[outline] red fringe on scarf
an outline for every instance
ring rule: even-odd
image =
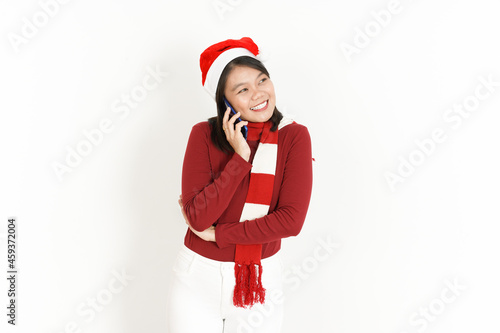
[[[242,308],[252,307],[254,304],[259,303],[263,304],[265,300],[265,288],[263,288],[261,279],[262,273],[262,264],[237,264],[235,266],[235,271],[236,283],[233,296],[233,304],[238,307],[244,307]]]

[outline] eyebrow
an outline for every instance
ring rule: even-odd
[[[247,82],[241,82],[243,83],[239,83],[234,86],[233,87],[231,91],[235,91],[238,87],[242,85],[247,84]],[[261,75],[265,74],[265,73],[261,71],[259,75],[255,78],[258,79]]]

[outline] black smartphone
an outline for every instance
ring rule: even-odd
[[[233,115],[237,113],[230,104],[224,96],[223,98],[225,103],[227,107],[230,107],[231,111],[231,112]],[[242,125],[241,131],[243,135],[244,138],[247,139],[247,133],[248,129],[246,125],[244,125],[243,127]],[[236,125],[238,123],[243,120],[239,117],[238,117],[234,124]]]

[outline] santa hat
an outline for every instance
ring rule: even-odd
[[[229,39],[210,46],[200,55],[200,66],[202,73],[202,84],[206,90],[212,97],[215,101],[215,96],[220,76],[226,65],[234,59],[241,56],[248,56],[260,60],[262,60],[260,56],[258,47],[250,37],[244,37],[237,40],[233,39]]]

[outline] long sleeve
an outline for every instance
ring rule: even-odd
[[[218,176],[214,177],[211,166],[210,159],[211,158],[209,148],[211,138],[206,123],[199,123],[193,126],[188,142],[184,158],[182,173],[182,198],[185,211],[191,226],[198,231],[203,231],[212,225],[221,215],[227,208],[236,190],[241,182],[250,172],[252,165],[237,154],[233,154]]]
[[[215,229],[217,246],[222,249],[232,244],[255,244],[273,242],[291,236],[295,236],[299,234],[305,220],[312,190],[312,160],[311,141],[309,133],[305,126],[300,125],[292,138],[284,167],[278,202],[274,210],[263,217],[251,220],[230,222],[217,225]]]

